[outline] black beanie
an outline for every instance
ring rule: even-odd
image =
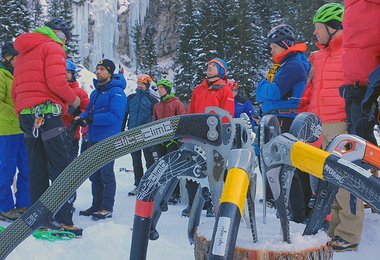
[[[116,67],[115,66],[115,65],[111,60],[107,59],[103,59],[99,61],[96,67],[101,66],[105,67],[110,74],[113,75]]]
[[[331,20],[327,22],[324,23],[327,25],[332,28],[336,30],[343,29],[342,24],[340,21],[335,20]]]

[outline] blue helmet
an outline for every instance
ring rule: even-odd
[[[66,70],[71,71],[74,75],[76,72],[76,65],[71,61],[70,60],[66,60]]]
[[[214,58],[208,62],[208,64],[215,63],[217,67],[218,71],[218,77],[221,78],[225,78],[229,71],[229,68],[226,62],[223,60],[219,58]]]

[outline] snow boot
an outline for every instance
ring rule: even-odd
[[[193,206],[189,205],[182,211],[182,217],[190,217],[191,209],[191,207]]]
[[[349,243],[349,242],[345,240],[338,236],[334,236],[330,242],[329,243],[329,244],[335,252],[342,252],[353,251],[357,251],[358,249],[358,244]]]
[[[94,214],[94,213],[98,211],[99,210],[95,210],[91,207],[87,209],[82,211],[79,211],[79,215],[84,216],[90,216]]]
[[[112,218],[112,212],[105,210],[101,210],[99,211],[98,211],[92,214],[92,220],[96,221],[101,219]]]
[[[66,231],[74,233],[76,238],[78,238],[82,237],[83,233],[83,229],[81,228],[80,228],[70,225],[69,226],[67,225],[62,224],[60,230],[62,231]]]
[[[7,221],[13,222],[14,221],[18,219],[21,215],[18,210],[14,208],[15,209],[12,209],[6,212],[2,212],[0,213],[0,217],[6,220]]]
[[[180,196],[176,195],[172,195],[168,202],[169,205],[175,205],[180,202]]]

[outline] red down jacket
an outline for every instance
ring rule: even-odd
[[[15,104],[15,108],[17,113],[26,108],[32,107],[50,100],[50,101],[61,105],[64,113],[67,111],[67,104],[74,102],[76,97],[74,91],[70,88],[66,79],[66,56],[61,45],[52,39],[40,33],[26,33],[16,38],[14,45],[19,54],[16,60],[13,85],[12,90],[12,97]]]
[[[345,11],[343,23],[344,32],[343,41],[343,50],[344,48],[343,59],[344,83],[349,84],[359,81],[361,85],[366,85],[368,82],[368,75],[374,70],[376,66],[380,64],[380,0],[345,0]]]
[[[178,115],[182,115],[186,113],[186,110],[184,104],[176,97],[174,96],[165,101],[166,102],[160,101],[161,102],[155,104],[153,110],[152,121],[154,121],[165,118]]]
[[[345,105],[344,99],[339,95],[339,87],[343,85],[342,52],[343,54],[342,43],[342,36],[333,39],[326,48],[318,44],[317,45],[320,49],[319,51],[315,52],[310,56],[309,61],[312,65],[314,69],[314,74],[312,79],[306,87],[301,102],[299,109],[299,112],[311,112],[319,116],[323,124],[324,123],[343,122],[346,120]]]

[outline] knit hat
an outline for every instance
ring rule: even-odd
[[[209,61],[208,64],[215,63],[216,66],[218,71],[218,77],[222,79],[223,78],[225,78],[229,71],[229,68],[226,62],[223,60],[219,58],[216,58]]]
[[[107,59],[103,59],[99,61],[96,67],[101,66],[105,67],[110,74],[113,75],[116,67],[115,66],[115,65],[111,60]]]
[[[159,80],[156,84],[157,86],[161,86],[160,85],[164,87],[168,95],[169,93],[170,95],[173,85],[174,84],[170,81],[165,79],[161,80]]]

